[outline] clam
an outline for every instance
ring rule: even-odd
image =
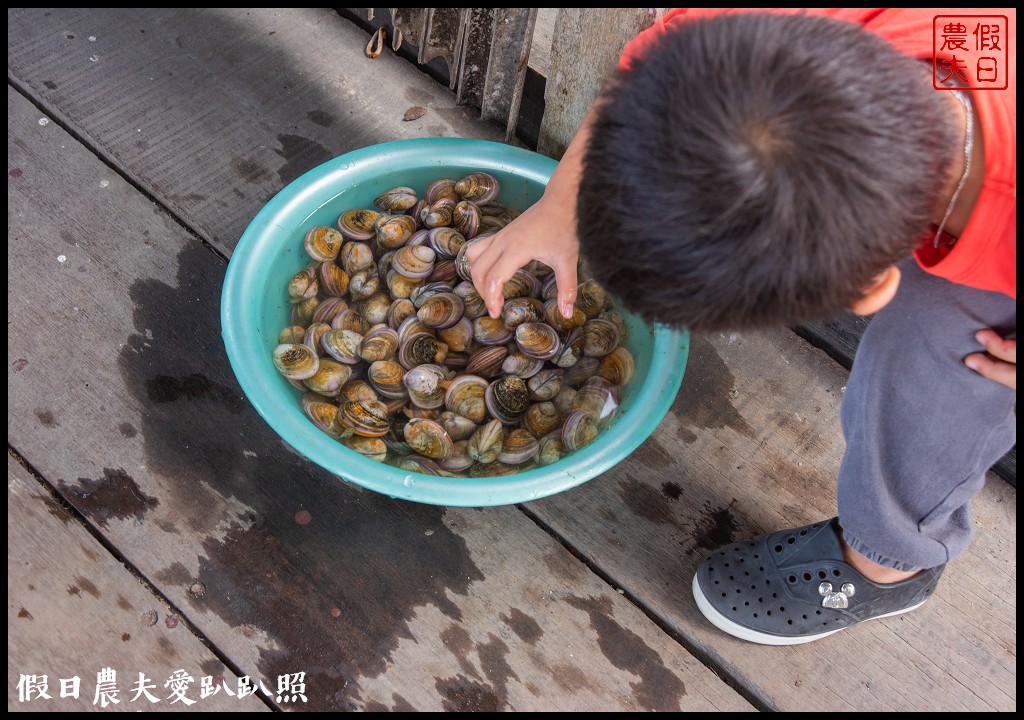
[[[415,246],[428,244],[430,230],[426,228],[420,228],[411,235],[405,246]]]
[[[619,331],[621,337],[626,337],[628,333],[627,330],[627,326],[624,319],[620,313],[614,310],[606,310],[601,313],[599,317],[613,323]]]
[[[403,383],[407,388],[411,402],[419,408],[428,409],[435,409],[444,405],[447,382],[449,378],[449,372],[444,368],[434,364],[421,364],[407,371],[403,377]]]
[[[416,191],[413,188],[401,186],[387,190],[374,200],[374,205],[389,213],[394,213],[403,212],[413,207],[417,201]]]
[[[325,323],[317,323],[313,322],[307,329],[301,341],[321,357],[327,354],[321,343],[322,336],[330,331],[331,327]]]
[[[390,422],[385,404],[378,400],[361,400],[359,401],[347,401],[340,406],[336,418],[336,426],[342,429],[341,435],[348,435],[353,433],[367,437],[384,437],[390,428]]]
[[[391,262],[392,269],[402,276],[417,280],[424,280],[432,271],[436,256],[434,249],[426,245],[407,246],[396,251]]]
[[[577,327],[567,332],[563,340],[561,352],[554,359],[554,363],[559,367],[563,368],[572,366],[583,357],[584,339],[583,333],[581,328]]]
[[[304,342],[305,330],[302,326],[296,325],[286,327],[279,333],[278,340],[278,344],[301,344]]]
[[[389,269],[386,274],[386,283],[389,291],[392,298],[400,299],[409,298],[416,289],[421,286],[423,281],[419,279],[414,279],[401,275],[396,269]]]
[[[500,184],[497,178],[489,173],[483,172],[474,172],[463,177],[455,183],[455,192],[464,200],[469,200],[479,204],[488,203],[496,199],[500,191]]]
[[[360,271],[350,276],[349,283],[349,291],[350,295],[353,300],[362,300],[368,298],[378,292],[381,287],[381,282],[376,267],[372,266],[371,267]]]
[[[572,411],[572,404],[575,398],[577,392],[574,388],[564,385],[555,396],[552,401],[556,408],[563,417],[568,416]]]
[[[347,238],[359,241],[372,239],[375,234],[375,224],[382,216],[376,211],[365,209],[354,209],[345,212],[339,217],[336,224],[341,233]]]
[[[418,309],[432,297],[438,294],[454,292],[450,284],[443,282],[427,282],[415,289],[409,298],[413,302],[414,306]]]
[[[449,327],[437,330],[439,339],[448,345],[450,351],[449,358],[454,353],[463,353],[468,350],[473,340],[473,324],[468,318],[462,317],[454,324]]]
[[[540,439],[539,444],[538,460],[541,465],[548,465],[558,461],[562,458],[565,452],[565,448],[561,438],[561,428],[546,435]]]
[[[457,415],[468,419],[475,424],[481,424],[484,420],[487,412],[484,397],[488,383],[483,377],[467,374],[458,377],[451,381],[445,394],[444,404],[447,409]]]
[[[583,412],[587,414],[596,425],[600,426],[610,421],[616,412],[618,405],[618,398],[614,392],[606,387],[587,383],[583,385],[577,392],[572,403],[572,413]]]
[[[374,225],[376,233],[376,240],[379,247],[385,249],[397,249],[405,244],[417,228],[416,220],[408,215],[392,215],[388,216],[381,216]]]
[[[464,369],[468,362],[468,355],[463,352],[455,352],[449,351],[446,356],[443,365],[448,368],[458,372]]]
[[[591,377],[597,374],[600,368],[600,360],[590,357],[583,357],[578,362],[564,370],[563,381],[568,386],[577,388],[582,385]]]
[[[449,227],[435,227],[429,231],[428,240],[430,246],[436,253],[438,258],[451,260],[456,257],[459,251],[466,242],[466,237],[459,230]]]
[[[558,296],[558,291],[556,279],[553,274],[543,280],[541,291],[541,298],[543,301],[556,300]]]
[[[407,370],[394,360],[382,360],[373,362],[369,367],[367,374],[367,380],[375,391],[385,398],[392,399],[407,399],[408,393],[402,380]]]
[[[519,465],[533,459],[539,451],[539,442],[531,433],[524,429],[514,429],[506,435],[496,461],[510,465]]]
[[[358,435],[353,435],[342,440],[342,444],[363,456],[378,462],[383,462],[386,458],[388,448],[385,442],[379,437],[369,437]]]
[[[501,345],[485,346],[471,353],[465,369],[468,373],[488,378],[497,376],[502,370],[503,363],[508,353],[507,348]]]
[[[501,451],[505,435],[503,426],[500,420],[495,419],[479,427],[469,439],[467,448],[467,452],[474,461],[485,464],[495,462]]]
[[[464,200],[457,203],[453,209],[453,215],[452,224],[457,231],[466,239],[472,239],[479,231],[481,215],[478,205],[468,200]]]
[[[361,242],[348,242],[343,247],[340,254],[342,267],[351,276],[360,271],[368,269],[374,265],[373,252],[368,244]]]
[[[329,296],[340,299],[348,290],[349,281],[349,277],[344,269],[332,261],[323,262],[319,267],[318,273],[319,287],[320,291]]]
[[[471,320],[483,316],[487,314],[487,308],[482,298],[476,290],[471,281],[467,280],[455,286],[453,292],[463,298],[465,309],[465,316]]]
[[[447,198],[457,202],[458,196],[455,189],[456,183],[454,179],[442,178],[432,182],[427,185],[424,196],[427,203],[431,204],[443,198]]]
[[[542,361],[550,359],[559,354],[561,347],[561,343],[557,333],[551,326],[544,323],[528,322],[519,325],[515,331],[516,343],[522,353],[528,356]]]
[[[467,470],[473,465],[474,461],[468,452],[468,440],[454,440],[452,453],[439,463],[440,467],[445,470],[451,472],[461,472]]]
[[[547,401],[531,404],[522,422],[522,427],[538,438],[542,437],[561,426],[562,416],[551,401]]]
[[[502,307],[501,317],[507,329],[514,331],[521,325],[525,323],[535,323],[543,320],[543,305],[538,299],[530,297],[520,297],[507,300]]]
[[[291,309],[291,324],[296,325],[300,325],[304,327],[310,323],[315,312],[320,303],[317,297],[309,297],[292,304]]]
[[[420,219],[424,226],[428,228],[434,228],[446,226],[450,226],[453,219],[453,212],[456,202],[449,198],[441,198],[422,211]]]
[[[416,310],[413,304],[409,299],[403,298],[399,298],[394,300],[388,308],[386,320],[389,326],[397,330],[405,319],[415,315]]]
[[[325,226],[317,226],[310,229],[306,234],[304,240],[304,246],[310,257],[319,262],[332,261],[337,257],[344,241],[343,237],[338,230]]]
[[[473,318],[474,332],[474,337],[476,341],[483,345],[502,345],[507,343],[513,337],[512,332],[507,329],[500,318],[492,318],[488,316]]]
[[[562,426],[561,439],[566,450],[575,451],[589,444],[597,437],[598,427],[588,413],[581,411],[572,413],[568,416]]]
[[[424,332],[419,332],[410,335],[400,342],[397,359],[407,370],[422,364],[439,364],[443,363],[447,354],[447,346],[432,335]]]
[[[340,362],[351,365],[357,363],[361,360],[359,352],[363,339],[362,335],[351,330],[344,330],[332,329],[321,337],[320,344],[329,356]]]
[[[368,332],[369,326],[360,313],[354,309],[346,309],[336,314],[330,322],[332,329],[345,330],[349,330],[361,334]]]
[[[455,283],[459,279],[457,275],[454,259],[438,259],[434,265],[434,269],[428,277],[428,282],[442,282],[451,285]]]
[[[518,269],[509,280],[504,283],[502,290],[503,297],[507,300],[512,298],[527,297],[537,297],[540,292],[541,283],[534,275],[522,269]]]
[[[423,418],[412,418],[405,426],[403,432],[405,440],[414,453],[436,460],[442,460],[450,455],[454,449],[452,439],[440,424],[436,421]]]
[[[288,295],[290,302],[295,303],[309,299],[315,299],[319,291],[319,285],[316,265],[312,265],[293,275],[288,284]]]
[[[620,345],[601,360],[599,371],[600,376],[615,385],[626,385],[632,378],[635,371],[635,359],[626,347]]]
[[[563,381],[563,371],[557,369],[549,368],[542,370],[528,380],[528,388],[531,398],[538,401],[544,401],[553,399],[562,389]]]
[[[330,324],[336,315],[349,307],[347,301],[340,297],[328,297],[319,302],[315,311],[311,319],[313,323],[325,323]]]
[[[393,357],[397,351],[398,345],[398,338],[397,331],[390,327],[382,325],[378,325],[368,332],[364,337],[359,349],[359,357],[366,362],[371,363]]]
[[[491,463],[476,463],[470,469],[470,477],[492,477],[512,475],[519,472],[524,468],[496,461]]]
[[[359,311],[365,322],[371,326],[384,323],[387,318],[387,314],[391,304],[390,298],[385,293],[376,293],[359,304]]]
[[[507,376],[491,382],[485,393],[485,401],[487,409],[491,416],[508,424],[516,424],[526,413],[530,403],[530,399],[526,383],[523,379],[513,376]]]
[[[315,375],[319,367],[319,359],[316,352],[304,344],[280,344],[273,350],[273,361],[277,369],[284,377],[294,380],[305,380]]]
[[[343,385],[339,398],[345,401],[376,400],[378,399],[376,392],[370,384],[365,379],[351,379]]]
[[[544,365],[544,361],[530,357],[517,350],[517,351],[507,354],[502,363],[501,370],[508,375],[513,375],[525,379],[531,378],[541,371]]]
[[[544,305],[544,317],[546,322],[559,332],[565,332],[577,327],[581,327],[587,320],[586,315],[575,304],[570,318],[565,318],[559,310],[557,300],[547,300]]]
[[[336,437],[337,433],[335,422],[338,410],[337,406],[332,403],[323,401],[317,393],[309,393],[313,397],[304,396],[301,405],[305,414],[313,423],[320,430]]]
[[[596,318],[605,308],[608,301],[607,294],[603,287],[599,285],[596,281],[589,279],[578,286],[575,305],[579,307],[588,318]]]
[[[602,358],[610,353],[620,344],[621,336],[618,329],[614,323],[601,317],[586,321],[582,328],[584,341],[583,350],[585,356],[593,358]]]
[[[407,338],[414,334],[420,333],[433,334],[433,330],[422,323],[422,322],[415,313],[405,319],[399,326],[397,330],[400,345]]]
[[[411,454],[402,458],[398,463],[398,467],[404,470],[434,476],[444,476],[448,473],[434,460],[420,455]]]
[[[439,421],[449,435],[454,441],[467,440],[476,430],[477,424],[468,418],[457,414],[449,410],[442,412]]]
[[[436,294],[427,299],[419,308],[417,315],[426,326],[440,330],[454,326],[463,318],[464,310],[464,302],[458,295],[449,292]]]
[[[471,274],[470,261],[467,253],[474,244],[484,239],[487,236],[480,234],[471,240],[467,240],[459,250],[456,256],[456,267],[458,275],[464,280],[468,281],[472,280]]]

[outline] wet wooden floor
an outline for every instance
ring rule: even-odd
[[[658,430],[628,460],[591,482],[536,503],[479,509],[433,507],[394,500],[341,481],[287,449],[250,406],[235,381],[220,340],[219,301],[227,260],[248,222],[279,189],[312,167],[355,148],[406,137],[455,136],[500,140],[501,130],[480,123],[444,88],[390,53],[368,60],[365,34],[329,10],[39,10],[9,10],[8,130],[9,642],[8,705],[11,710],[815,710],[1016,710],[1015,489],[993,475],[975,505],[976,541],[947,571],[933,600],[914,614],[868,623],[807,647],[769,648],[733,640],[708,625],[693,604],[689,581],[703,554],[726,542],[834,515],[834,480],[843,448],[837,415],[847,371],[789,331],[694,336],[682,389]],[[416,122],[401,121],[410,104],[429,111]]]

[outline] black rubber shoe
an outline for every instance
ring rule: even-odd
[[[879,584],[869,580],[844,561],[837,517],[800,528],[769,534],[721,548],[701,563],[693,580],[693,593],[699,609],[711,623],[728,634],[752,642],[774,645],[788,645],[810,642],[830,635],[862,621],[901,614],[916,609],[932,594],[945,566],[929,569],[899,583]]]

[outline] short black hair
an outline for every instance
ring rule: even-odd
[[[816,16],[748,13],[670,24],[661,41],[610,80],[598,100],[579,189],[577,230],[587,271],[644,319],[698,330],[750,328],[799,323],[835,315],[859,299],[880,272],[908,255],[925,232],[955,152],[960,152],[944,98],[928,84],[928,66],[901,53],[886,41],[850,23]]]

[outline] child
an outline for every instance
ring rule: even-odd
[[[474,280],[493,317],[501,310],[501,286],[515,269],[536,258],[554,268],[563,315],[572,313],[580,250],[591,274],[644,319],[704,330],[751,328],[803,322],[847,310],[875,316],[861,342],[840,411],[847,447],[838,478],[839,517],[720,548],[701,564],[692,583],[697,605],[713,624],[734,636],[771,645],[813,641],[861,621],[913,610],[933,592],[945,564],[965,549],[971,538],[970,501],[983,485],[986,470],[1015,444],[1015,236],[1015,76],[1008,90],[952,91],[932,87],[932,10],[852,9],[800,13],[673,10],[626,47],[623,59],[558,166],[542,199],[499,233],[474,245],[469,254]],[[1015,37],[1009,37],[1009,73],[1015,73]]]

